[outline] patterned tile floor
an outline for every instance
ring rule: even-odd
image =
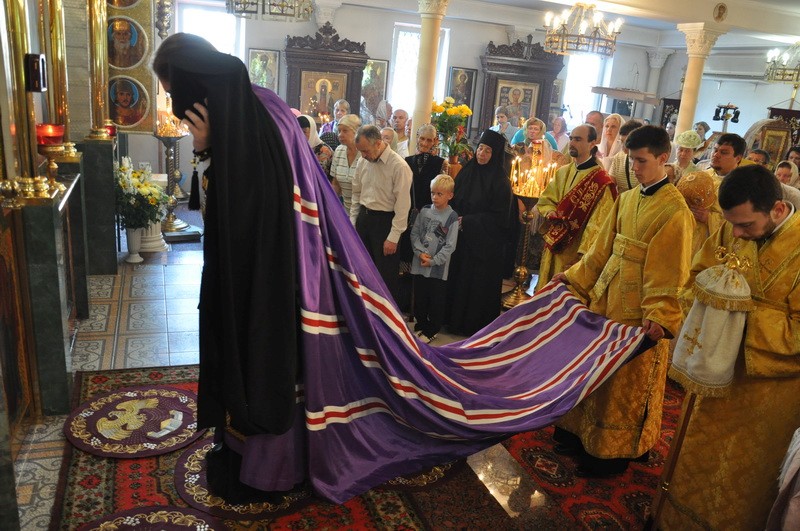
[[[129,264],[121,260],[118,274],[113,276],[93,276],[89,277],[90,316],[79,323],[70,370],[99,370],[198,363],[198,304],[202,254],[200,250],[145,254],[145,263]],[[21,530],[47,529],[66,442],[62,430],[66,416],[50,416],[25,426],[18,435],[20,449],[15,464],[17,495]],[[504,477],[515,476],[522,482],[528,475],[501,444],[469,458],[469,464],[481,478],[486,467],[505,470]],[[506,493],[486,479],[486,487],[511,516],[517,516],[508,506]],[[432,344],[443,345],[463,338],[440,333]],[[531,507],[542,505],[548,501],[542,492],[533,492]]]
[[[144,263],[128,264],[121,260],[118,275],[89,277],[90,316],[79,323],[71,363],[71,371],[191,364],[198,362],[198,304],[202,254],[200,250],[148,254]],[[18,436],[20,448],[15,465],[20,524],[23,530],[47,529],[66,441],[61,430],[66,416],[50,416],[26,426]]]

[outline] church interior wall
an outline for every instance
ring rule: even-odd
[[[683,72],[688,60],[685,50],[685,36],[676,30],[659,30],[625,25],[607,77],[606,86],[646,91],[650,68],[646,48],[660,46],[681,47],[668,58],[661,72],[657,96],[679,98]],[[484,77],[480,71],[480,58],[490,40],[499,45],[508,43],[510,30],[516,30],[516,36],[523,39],[527,33],[524,27],[501,23],[496,13],[481,22],[463,19],[450,5],[451,16],[443,18],[442,27],[450,30],[448,65],[477,69],[479,73],[476,85],[473,112],[480,113]],[[378,4],[373,7],[346,4],[337,9],[332,23],[341,38],[366,43],[366,52],[371,58],[389,60],[391,68],[394,23],[420,24],[418,13],[394,10]],[[739,105],[743,111],[740,125],[729,123],[729,131],[744,133],[751,122],[766,116],[766,106],[787,99],[791,90],[781,85],[768,85],[728,79],[720,80],[704,75],[695,120],[709,120],[718,104],[730,101]],[[763,71],[765,48],[727,51],[736,42],[765,46],[765,41],[722,34],[718,46],[707,60],[706,73],[743,72],[756,77]],[[284,50],[287,36],[313,35],[318,29],[314,21],[292,23],[268,20],[250,19],[245,22],[244,60],[250,48]],[[159,143],[146,135],[130,135],[129,151],[137,161],[150,161],[155,169],[163,166]],[[542,42],[544,34],[537,25],[543,14],[537,11],[525,10],[529,15],[524,18],[531,23],[534,42]],[[185,174],[190,171],[191,145],[188,139],[181,144],[181,167]],[[286,73],[285,54],[281,53],[279,95],[286,98]],[[604,101],[602,111],[611,112],[611,101]],[[647,107],[639,105],[635,114],[640,117]],[[565,79],[567,71],[564,67],[558,78]],[[391,101],[391,87],[387,98]],[[570,58],[565,57],[565,66]]]

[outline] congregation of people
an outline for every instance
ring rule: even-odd
[[[800,373],[800,290],[797,273],[800,269],[795,212],[800,206],[800,147],[792,147],[781,161],[772,161],[765,149],[751,148],[737,133],[713,134],[705,121],[675,136],[673,127],[654,126],[616,114],[588,113],[584,123],[568,131],[563,117],[554,117],[549,129],[536,116],[510,123],[510,111],[502,106],[495,109],[496,124],[483,132],[476,143],[474,156],[456,175],[448,176],[448,162],[437,154],[438,134],[432,125],[419,127],[415,146],[408,150],[407,112],[394,111],[390,127],[363,126],[346,132],[342,144],[354,133],[360,158],[353,173],[331,171],[331,178],[379,270],[417,335],[430,343],[442,329],[456,336],[470,336],[500,315],[505,249],[515,244],[511,230],[525,206],[514,200],[507,173],[510,157],[521,156],[527,165],[556,163],[559,167],[530,214],[536,219],[528,238],[544,240],[536,290],[554,280],[566,283],[593,311],[619,322],[643,327],[651,346],[558,422],[554,437],[556,453],[576,458],[578,476],[602,478],[622,474],[632,461],[647,461],[660,435],[663,400],[672,350],[693,297],[692,286],[697,273],[715,264],[714,253],[720,244],[748,255],[755,267],[746,275],[756,306],[749,314],[730,396],[697,403],[680,454],[673,456],[674,476],[656,523],[660,529],[684,529],[701,521],[712,528],[763,528],[778,492],[777,474],[795,429],[800,427],[800,403],[797,392]],[[756,467],[747,452],[756,445],[768,450]],[[781,396],[779,411],[767,411],[771,396]],[[723,487],[703,490],[703,481]],[[357,122],[352,114],[339,120]],[[353,182],[356,194],[345,194]],[[383,189],[369,191],[379,181]]]
[[[700,273],[717,264],[720,246],[751,264],[741,271],[752,295],[728,393],[696,399],[684,429],[681,448],[668,458],[669,487],[653,517],[659,529],[764,529],[779,492],[778,474],[800,420],[800,244],[800,145],[790,148],[782,161],[771,161],[768,151],[749,149],[744,138],[734,133],[713,134],[705,121],[677,134],[663,127],[593,111],[567,133],[563,117],[553,118],[549,132],[543,120],[502,106],[495,109],[496,124],[480,133],[474,144],[474,154],[456,174],[439,154],[437,129],[428,123],[413,129],[407,110],[397,109],[382,118],[353,114],[347,100],[334,103],[334,119],[318,129],[312,117],[300,114],[297,121],[340,202],[408,325],[424,341],[431,343],[442,330],[463,338],[474,334],[500,316],[503,279],[509,277],[508,248],[515,249],[523,205],[515,200],[509,176],[510,158],[520,153],[531,165],[554,162],[559,167],[529,215],[537,220],[526,238],[544,241],[536,288],[561,281],[596,313],[623,324],[643,328],[648,347],[556,423],[554,452],[576,459],[578,477],[611,478],[625,472],[632,461],[647,461],[661,434],[662,411],[674,340],[697,338],[698,330],[681,330],[687,313],[696,298],[695,280]],[[204,138],[202,119],[191,127],[196,138]]]

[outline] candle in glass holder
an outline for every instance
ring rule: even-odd
[[[64,125],[52,124],[37,124],[36,129],[37,145],[55,145],[63,143],[64,133]]]

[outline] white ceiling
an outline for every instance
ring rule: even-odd
[[[789,43],[800,40],[800,0],[725,0],[728,10],[728,16],[722,23],[726,27],[728,35],[764,39]],[[586,3],[595,3],[601,11],[609,15],[620,16],[626,20],[624,25],[665,32],[675,32],[677,23],[696,22],[715,23],[714,18],[715,7],[721,0],[672,0],[668,2],[662,2],[655,0],[620,0],[604,1],[582,0]],[[575,2],[571,0],[483,0],[482,3],[533,10],[541,12],[551,11],[558,12]],[[457,9],[462,0],[450,0],[448,15]]]

